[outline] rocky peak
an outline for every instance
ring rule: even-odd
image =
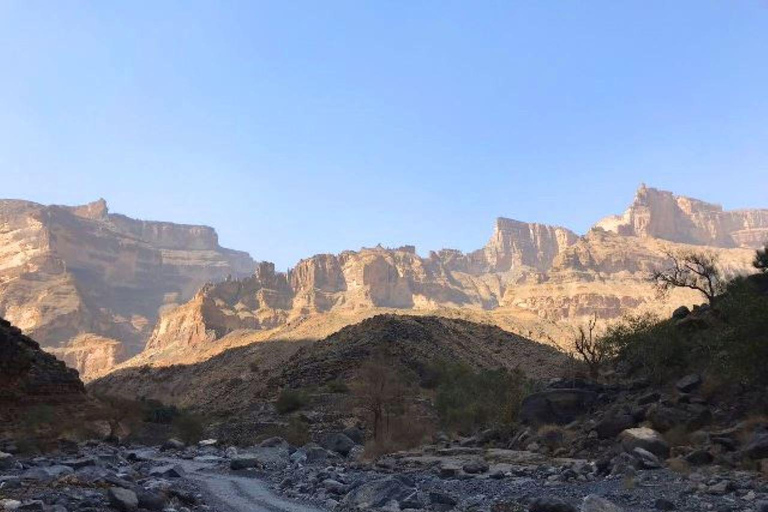
[[[109,212],[107,202],[102,198],[97,200],[83,205],[66,208],[75,215],[82,218],[96,220],[107,220]]]
[[[726,211],[722,206],[683,196],[677,196],[670,192],[648,187],[643,184],[639,188],[632,203],[624,214],[607,217],[596,224],[595,226],[624,236],[634,236],[656,238],[682,243],[720,247],[734,247],[757,248],[768,238],[768,209],[753,209]]]
[[[498,218],[493,235],[483,251],[487,263],[491,271],[501,272],[519,269],[522,265],[539,270],[546,270],[558,254],[578,240],[578,236],[566,228],[535,223],[528,223],[506,218]]]

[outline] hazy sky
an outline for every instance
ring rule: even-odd
[[[485,244],[497,216],[564,225],[581,232],[603,216],[624,210],[639,182],[735,207],[768,206],[768,2],[763,0],[671,1],[335,1],[148,1],[0,0],[0,196],[74,205],[104,196],[113,211],[136,217],[213,225],[225,246],[242,249],[285,268],[310,254],[376,245],[415,244],[421,253],[444,247],[472,250]]]

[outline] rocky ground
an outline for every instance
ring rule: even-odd
[[[491,511],[495,512],[642,511],[656,510],[765,512],[768,508],[768,488],[759,473],[706,464],[675,473],[673,464],[648,464],[640,445],[654,448],[642,438],[606,464],[585,459],[551,456],[531,451],[476,446],[482,441],[474,437],[456,442],[443,438],[416,451],[391,454],[374,461],[364,461],[360,432],[354,429],[324,436],[319,443],[296,448],[277,437],[248,448],[225,447],[212,440],[188,448],[174,439],[159,447],[118,446],[102,443],[62,444],[60,450],[44,457],[15,456],[13,443],[4,442],[0,456],[0,506],[4,510],[62,512],[158,510],[167,512],[214,511],[253,511],[370,510]]]

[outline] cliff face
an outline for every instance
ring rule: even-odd
[[[251,274],[255,265],[248,254],[220,248],[215,231],[208,227],[139,221],[110,213],[104,200],[78,207],[46,206],[24,201],[0,200],[0,313],[36,338],[44,348],[55,349],[60,356],[86,373],[111,367],[122,354],[131,355],[142,349],[163,305],[187,301],[205,282],[220,280],[228,276],[243,277]]]
[[[164,352],[169,361],[187,347],[213,346],[212,342],[236,332],[269,333],[289,337],[311,318],[327,318],[327,324],[336,326],[338,318],[358,321],[366,315],[387,311],[450,314],[506,326],[506,319],[527,316],[550,322],[579,322],[595,313],[606,320],[653,307],[658,311],[700,300],[692,290],[679,290],[662,304],[647,278],[652,271],[665,265],[664,250],[691,248],[691,244],[708,244],[707,249],[717,253],[724,268],[731,273],[748,272],[752,251],[740,248],[751,235],[760,241],[764,211],[725,212],[715,206],[641,186],[635,201],[623,216],[601,221],[593,230],[581,237],[564,228],[498,218],[493,234],[484,248],[468,254],[446,249],[421,258],[412,246],[391,249],[379,247],[314,256],[301,261],[288,273],[276,273],[270,264],[261,264],[255,276],[206,286],[192,301],[162,315],[147,347],[147,354]],[[318,338],[328,333],[322,330],[313,331]]]
[[[677,195],[641,185],[632,204],[623,215],[609,217],[599,222],[596,226],[621,235],[658,238],[681,243],[719,247],[734,247],[757,248],[768,239],[768,209],[725,211],[721,206]]]

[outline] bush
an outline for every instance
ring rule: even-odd
[[[509,371],[503,369],[475,371],[463,364],[454,363],[441,365],[436,389],[435,404],[441,422],[444,428],[465,434],[469,434],[481,428],[502,425],[510,425],[516,420],[522,399],[528,394],[529,388],[527,380],[519,370]]]
[[[181,441],[188,445],[195,444],[202,439],[204,432],[204,425],[202,419],[199,417],[190,413],[181,413],[173,420],[173,429],[175,433]]]
[[[280,394],[275,404],[276,410],[281,414],[285,414],[299,410],[307,403],[308,399],[305,393],[299,390],[285,389]]]
[[[337,380],[333,380],[327,383],[326,387],[329,392],[334,393],[341,394],[350,392],[349,386],[342,380],[338,379]]]

